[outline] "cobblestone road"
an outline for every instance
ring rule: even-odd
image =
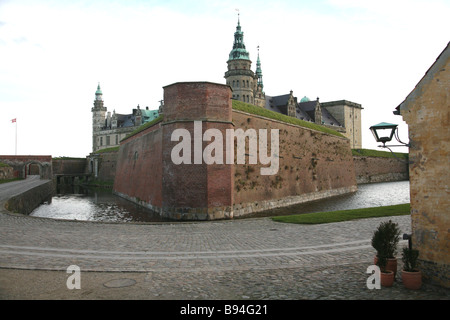
[[[364,219],[355,221],[320,225],[298,225],[273,222],[270,218],[244,219],[212,222],[182,223],[125,224],[56,220],[5,213],[2,205],[0,218],[0,299],[66,298],[75,299],[284,299],[450,299],[450,294],[448,290],[425,283],[422,289],[413,291],[402,288],[400,272],[393,287],[369,290],[366,285],[367,275],[366,268],[373,263],[374,251],[370,244],[371,235],[380,222],[390,219],[399,223],[402,233],[410,233],[410,216]],[[82,290],[68,290],[66,286],[68,265],[78,265],[82,273]],[[400,247],[408,245],[405,241],[401,241]]]

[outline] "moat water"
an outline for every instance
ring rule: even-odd
[[[91,189],[75,186],[57,190],[58,192],[52,199],[51,203],[41,205],[30,214],[33,216],[60,219],[91,221],[118,222],[162,222],[169,221],[159,217],[157,213],[142,207],[113,194],[111,190],[99,189]],[[257,214],[252,216],[268,216],[331,211],[391,205],[409,203],[409,181],[379,183],[359,185],[357,192],[293,206]]]

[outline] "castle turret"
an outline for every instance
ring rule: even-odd
[[[255,75],[251,68],[251,62],[248,51],[246,50],[243,38],[244,34],[241,29],[239,17],[238,18],[238,22],[234,36],[234,40],[233,47],[229,55],[229,58],[227,62],[228,66],[228,70],[225,74],[226,83],[233,89],[232,98],[238,100],[254,104],[254,87]]]
[[[98,146],[97,141],[95,134],[97,132],[101,130],[105,125],[105,116],[107,109],[104,105],[101,88],[99,83],[97,89],[95,93],[94,107],[91,110],[93,114],[93,133],[94,131],[93,138],[93,151],[94,151],[98,150]]]
[[[264,87],[263,82],[263,78],[260,59],[259,52],[259,45],[258,48],[258,56],[257,60],[255,76],[256,80],[256,84],[254,94],[254,104],[258,106],[264,107],[265,103],[265,94],[263,89]]]

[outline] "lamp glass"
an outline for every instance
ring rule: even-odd
[[[374,137],[377,142],[382,142],[383,144],[387,142],[391,141],[397,127],[397,125],[396,124],[384,123],[385,122],[378,124],[371,127],[370,128]]]

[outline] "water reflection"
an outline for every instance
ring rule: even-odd
[[[52,201],[39,207],[30,214],[34,216],[61,219],[92,221],[125,222],[157,222],[170,221],[160,218],[157,213],[137,205],[113,194],[111,190],[99,189],[89,189],[76,186],[58,189],[58,194],[53,197]],[[268,216],[339,210],[351,209],[409,203],[409,181],[394,182],[359,185],[358,191],[354,193],[297,205],[285,208],[271,210],[263,213],[259,213],[252,216]]]
[[[343,195],[288,207],[268,211],[259,215],[269,216],[307,213],[332,211],[352,209],[393,205],[408,203],[410,202],[409,181],[399,181],[395,182],[389,182],[368,184],[358,185],[358,189],[355,193]]]
[[[91,189],[78,186],[58,186],[57,193],[52,199],[51,203],[41,205],[30,214],[33,216],[58,219],[92,221],[119,222],[159,222],[168,220],[160,218],[158,214],[151,210],[144,208],[113,194],[111,190],[105,189]]]

